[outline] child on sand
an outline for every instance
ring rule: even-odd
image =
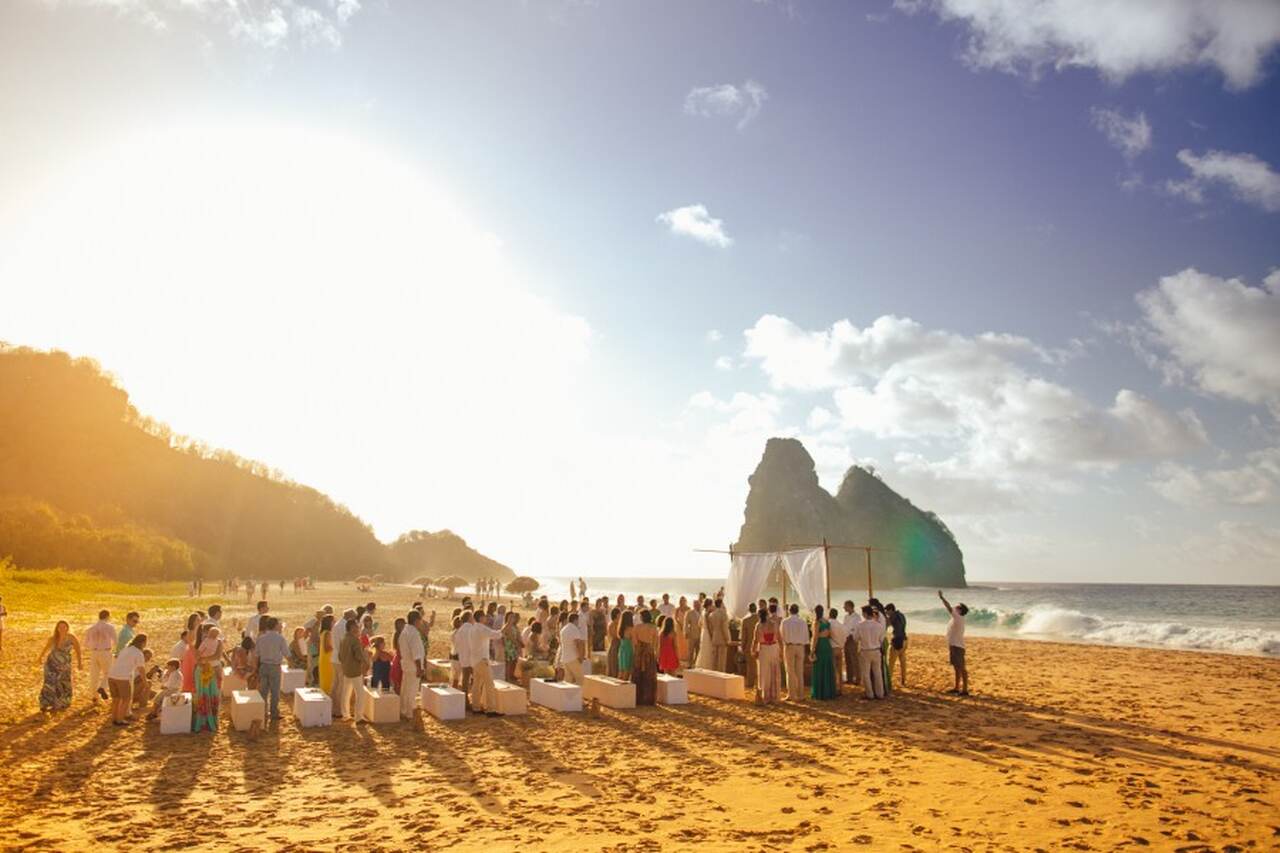
[[[178,695],[182,692],[183,678],[180,668],[180,661],[176,658],[170,658],[166,663],[161,683],[161,689],[153,702],[152,709],[147,716],[148,720],[156,719],[159,715],[162,705],[169,697]]]
[[[394,656],[386,648],[386,639],[379,635],[371,640],[372,650],[371,677],[370,686],[386,691],[391,690],[391,665]]]

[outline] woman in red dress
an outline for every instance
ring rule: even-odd
[[[660,672],[671,674],[676,672],[679,667],[679,659],[676,641],[674,618],[666,617],[663,622],[663,626],[659,645],[658,668]]]

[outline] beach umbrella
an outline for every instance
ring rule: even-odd
[[[520,575],[507,584],[505,588],[507,592],[516,594],[531,593],[537,590],[540,585],[538,581],[530,577]]]
[[[419,576],[411,581],[409,585],[416,586],[427,586],[435,584],[435,579],[427,576]]]
[[[358,584],[371,584],[373,579],[367,575],[362,575],[355,578],[354,582]]]
[[[467,585],[470,582],[466,579],[456,575],[439,577],[434,581],[435,585],[442,587],[447,590],[450,594],[457,588]]]

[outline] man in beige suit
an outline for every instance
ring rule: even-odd
[[[751,603],[749,607],[749,614],[742,620],[740,634],[740,647],[742,651],[745,665],[744,680],[745,687],[749,689],[754,688],[756,681],[757,668],[756,657],[752,652],[755,635],[759,625],[760,617],[756,603]]]
[[[808,652],[810,640],[808,626],[799,615],[799,607],[795,604],[790,604],[789,615],[781,622],[780,631],[785,656],[788,700],[794,702],[805,699],[803,673],[805,656]]]
[[[685,634],[687,642],[688,654],[687,667],[694,668],[700,649],[700,645],[703,615],[701,601],[694,601],[692,608],[685,616]]]
[[[724,608],[722,599],[716,598],[710,614],[706,617],[708,621],[708,632],[712,642],[713,658],[713,667],[716,671],[723,672],[727,671],[727,658],[728,646],[731,641],[730,633],[728,628],[729,620],[727,612]]]

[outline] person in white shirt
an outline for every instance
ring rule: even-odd
[[[245,634],[256,642],[261,632],[261,621],[264,615],[268,613],[269,606],[267,601],[257,601],[256,609],[256,613],[249,618],[246,623]]]
[[[470,639],[472,630],[475,624],[473,611],[465,609],[460,616],[458,626],[454,631],[452,639],[458,663],[460,678],[458,687],[464,693],[470,695],[474,668],[474,658]]]
[[[835,684],[839,684],[841,680],[841,672],[842,666],[841,653],[845,647],[849,635],[843,622],[835,617],[835,609],[830,609],[829,627],[830,633],[829,640],[832,653],[832,667],[834,671]],[[837,696],[840,690],[837,686]]]
[[[355,620],[355,610],[350,608],[344,611],[341,619],[335,619],[331,631],[331,641],[332,681],[330,685],[321,688],[329,691],[332,698],[333,708],[334,718],[342,716],[342,709],[340,705],[339,690],[343,678],[341,664],[339,657],[342,640],[346,633],[348,621]]]
[[[413,609],[408,612],[406,627],[401,631],[398,642],[398,650],[401,661],[402,675],[400,695],[401,701],[401,716],[407,719],[411,717],[418,697],[420,681],[425,673],[425,647],[419,626],[422,616],[420,611]]]
[[[188,631],[184,629],[179,640],[172,649],[169,657],[181,661],[189,649],[188,641],[189,635]]]
[[[805,658],[808,650],[809,636],[808,626],[799,615],[799,606],[792,603],[789,608],[790,615],[781,621],[780,630],[784,651],[788,696],[788,701],[801,701],[805,695],[803,674]]]
[[[674,616],[676,609],[675,605],[671,604],[669,594],[665,593],[662,596],[662,602],[658,607],[660,614],[665,618]]]
[[[955,681],[954,688],[947,693],[969,696],[969,685],[965,651],[965,618],[969,610],[963,602],[952,607],[939,589],[938,595],[951,617],[946,633],[947,642],[949,649],[949,660],[954,671]]]
[[[480,621],[473,621],[462,626],[467,629],[463,639],[468,647],[468,657],[471,669],[471,705],[476,712],[484,712],[488,716],[498,716],[497,705],[497,694],[488,654],[491,641],[501,638],[501,632],[492,628]],[[461,657],[462,651],[461,644],[459,651]]]
[[[162,706],[165,700],[182,692],[182,674],[180,670],[180,657],[174,656],[167,661],[161,685],[161,690],[153,702],[152,709],[147,716],[147,720],[153,720],[159,716]]]
[[[143,671],[146,662],[144,652],[147,640],[146,634],[136,634],[127,646],[123,648],[109,668],[108,677],[112,707],[113,724],[119,726],[127,725],[132,697],[133,679]]]
[[[883,699],[885,694],[883,673],[881,659],[881,645],[885,632],[884,624],[873,617],[874,610],[869,604],[862,608],[863,619],[855,629],[858,647],[862,682],[864,687],[864,694],[867,699]]]
[[[558,663],[564,670],[565,681],[572,684],[582,684],[583,678],[583,660],[585,656],[585,636],[580,626],[580,619],[578,613],[570,613],[569,621],[560,631],[559,659]]]
[[[202,624],[220,628],[220,621],[222,613],[222,609],[220,605],[215,604],[208,607],[207,615]]]
[[[851,600],[846,600],[843,605],[844,611],[840,621],[844,629],[845,641],[843,648],[843,653],[845,668],[845,684],[860,684],[860,667],[857,643],[855,632],[860,620],[855,603]]]
[[[85,631],[83,646],[89,657],[89,686],[92,691],[96,691],[95,703],[110,699],[107,691],[108,683],[108,672],[112,665],[113,658],[112,653],[116,640],[117,634],[115,627],[111,624],[109,611],[104,609],[99,612],[97,622]]]

